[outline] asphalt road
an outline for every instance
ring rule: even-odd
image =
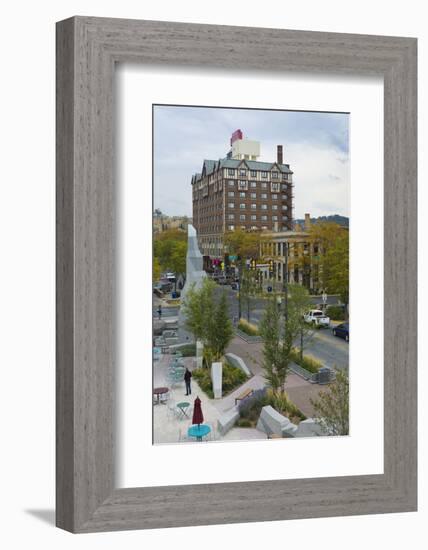
[[[325,366],[346,369],[349,365],[349,343],[343,339],[333,336],[331,329],[321,329],[319,330],[314,330],[313,335],[304,342],[304,353],[307,353],[313,356],[322,362]]]
[[[322,362],[325,366],[341,368],[347,368],[349,360],[349,344],[342,339],[333,336],[331,328],[312,331],[312,335],[305,340],[304,345],[304,351]],[[231,319],[237,319],[239,307],[236,290],[235,292],[228,286],[218,288],[218,293],[223,290],[227,293],[229,309],[229,314]],[[256,297],[251,304],[250,321],[257,325],[263,315],[263,312],[267,301]],[[163,307],[162,312],[162,318],[178,317],[179,307],[175,306]],[[158,318],[157,308],[159,303],[155,299],[153,309],[153,317]],[[333,296],[328,299],[329,304],[337,303],[337,298]],[[313,298],[314,306],[320,301],[318,297]],[[246,318],[246,312],[244,307],[242,311],[242,316]],[[301,342],[297,341],[295,345],[299,346]]]

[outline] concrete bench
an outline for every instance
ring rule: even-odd
[[[288,418],[282,415],[271,406],[270,405],[262,408],[260,416],[256,428],[264,432],[269,436],[273,434],[276,434],[282,437],[284,435],[283,432],[291,422]]]
[[[251,395],[253,395],[254,391],[252,388],[247,388],[249,389],[244,390],[240,395],[235,398],[235,405],[237,405],[237,402],[242,400]]]
[[[225,435],[235,424],[235,422],[240,418],[239,412],[237,407],[233,407],[233,408],[226,412],[218,419],[217,423],[217,427],[218,431],[221,435]]]
[[[325,435],[323,432],[322,427],[313,418],[309,418],[300,422],[297,428],[296,437],[309,437]]]

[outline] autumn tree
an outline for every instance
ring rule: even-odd
[[[177,274],[184,274],[186,270],[187,238],[187,235],[185,231],[178,229],[169,229],[154,235],[153,251],[154,265],[156,261],[162,271],[166,271],[170,270]]]
[[[311,242],[319,247],[319,251],[318,258],[313,260],[318,263],[322,278],[324,289],[330,294],[335,293],[339,294],[341,299],[346,307],[349,302],[349,230],[333,222],[319,222],[311,226],[310,235]]]
[[[317,400],[310,400],[316,414],[318,423],[321,427],[323,432],[329,435],[333,435],[340,436],[349,434],[349,379],[345,370],[338,370],[336,374],[336,380],[330,384],[327,390],[320,391]]]
[[[246,311],[247,321],[250,322],[250,317],[252,301],[252,298],[258,289],[259,288],[258,271],[250,269],[244,265],[240,279],[240,283],[239,294],[241,302],[244,307]]]
[[[239,293],[238,297],[239,313],[239,317],[241,317],[243,298],[247,304],[247,311],[248,317],[249,302],[252,296],[245,290],[249,290],[250,276],[247,276],[246,260],[250,258],[257,259],[260,254],[261,236],[259,232],[247,231],[240,229],[227,232],[224,238],[224,243],[227,254],[237,256],[237,262],[239,278]],[[241,293],[241,287],[244,282],[244,291]]]
[[[235,229],[237,230],[226,232],[224,239],[224,244],[229,254],[238,256],[243,260],[250,258],[258,258],[260,253],[260,246],[261,238],[260,233],[252,231],[247,231],[240,229]]]
[[[153,281],[157,281],[160,279],[161,273],[161,266],[159,260],[155,255],[153,258]]]

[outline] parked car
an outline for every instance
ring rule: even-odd
[[[307,312],[304,316],[305,322],[322,327],[328,327],[330,324],[330,318],[326,315],[325,315],[323,311],[314,309]]]
[[[332,333],[333,331],[333,335],[341,338],[345,339],[346,342],[349,342],[349,322],[345,322],[347,323],[342,323],[333,328]]]

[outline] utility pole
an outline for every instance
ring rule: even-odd
[[[237,260],[238,268],[238,324],[240,320],[242,315],[241,306],[241,289],[242,269],[242,259],[240,255],[238,255],[238,262]]]
[[[282,280],[283,291],[284,295],[284,315],[286,322],[288,319],[288,244],[285,240],[284,245],[284,268]]]

